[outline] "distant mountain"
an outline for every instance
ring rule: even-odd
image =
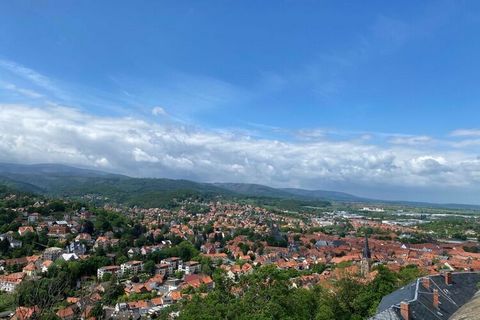
[[[16,164],[0,163],[0,180],[9,181],[9,183],[15,183],[19,189],[29,189],[33,186],[36,190],[32,189],[27,191],[48,194],[62,194],[83,184],[89,184],[94,179],[106,179],[114,178],[118,179],[127,178],[126,176],[116,175],[99,171],[87,169],[82,169],[63,165],[53,164],[45,164],[23,165]]]
[[[293,188],[283,188],[282,190],[288,193],[308,198],[321,199],[327,199],[341,201],[356,202],[360,202],[371,201],[371,199],[361,198],[347,193],[341,192],[332,191],[318,190],[309,190]]]
[[[80,176],[89,177],[108,176],[112,176],[115,174],[107,173],[103,171],[89,169],[85,169],[74,167],[58,164],[35,164],[29,165],[6,163],[0,163],[0,175],[5,174],[16,174],[25,175],[29,174],[38,175],[49,175],[49,174],[65,176]]]
[[[43,190],[35,185],[14,180],[7,177],[4,177],[0,176],[0,185],[4,191],[11,191],[9,192],[19,191],[31,193],[35,193],[39,194],[43,192]]]
[[[14,186],[18,189],[52,196],[71,197],[81,197],[85,195],[101,196],[115,202],[129,205],[148,206],[163,206],[175,197],[196,196],[205,196],[212,197],[220,195],[232,195],[230,191],[212,185],[185,180],[137,178],[121,175],[108,173],[100,171],[85,169],[53,164],[25,165],[0,164],[0,183]]]
[[[389,205],[398,204],[407,206],[468,209],[479,210],[480,206],[455,204],[435,204],[418,202],[396,201],[384,201],[358,197],[347,193],[321,190],[309,190],[293,188],[274,188],[263,185],[242,183],[203,183],[186,180],[181,180],[157,178],[134,178],[123,175],[104,172],[99,170],[85,169],[56,164],[40,164],[28,165],[0,163],[0,185],[4,185],[23,191],[53,196],[70,197],[80,197],[88,194],[103,197],[115,202],[128,205],[149,206],[155,206],[166,203],[175,197],[195,196],[211,199],[218,197],[242,198],[249,197],[294,200],[298,203],[321,201],[353,202],[383,204]]]
[[[257,184],[237,183],[214,183],[213,185],[242,195],[251,196],[267,197],[278,198],[300,198],[298,196],[288,192],[278,189],[262,185]],[[302,198],[304,198],[303,196],[299,196]]]
[[[33,185],[26,183],[19,182],[5,177],[0,177],[0,198],[3,198],[4,196],[13,194],[22,196],[23,195],[27,195],[32,196],[36,194],[40,194],[42,191],[41,189]]]
[[[116,195],[158,192],[181,190],[187,190],[205,193],[215,193],[220,195],[279,198],[309,200],[322,198],[322,200],[329,198],[321,195],[330,195],[332,199],[351,199],[356,198],[351,195],[326,191],[315,191],[311,195],[309,190],[295,189],[279,189],[257,184],[233,183],[202,183],[185,180],[181,180],[157,178],[134,178],[123,175],[107,173],[102,171],[77,168],[63,165],[51,164],[43,164],[27,165],[0,163],[0,178],[12,184],[16,183],[20,189],[27,188],[41,193],[67,196],[88,194],[100,194],[108,196]]]
[[[289,198],[303,200],[325,200],[346,201],[350,202],[366,200],[347,193],[321,190],[311,190],[291,188],[274,188],[257,184],[235,183],[215,183],[214,185],[234,192],[248,196],[257,196],[279,198]]]

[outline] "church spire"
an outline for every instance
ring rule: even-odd
[[[370,273],[371,261],[371,253],[368,242],[368,236],[366,232],[365,235],[365,240],[364,247],[362,252],[361,269],[361,274],[365,277]]]
[[[368,242],[368,236],[366,232],[365,235],[365,241],[362,256],[363,259],[371,259],[371,253]]]

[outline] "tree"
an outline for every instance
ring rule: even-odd
[[[197,249],[189,242],[187,241],[182,241],[178,246],[178,256],[184,261],[188,261],[190,260],[199,253]]]
[[[154,261],[150,260],[149,260],[144,263],[144,271],[152,275],[154,275],[156,270],[155,263]]]
[[[82,232],[87,233],[91,235],[93,235],[95,227],[94,226],[93,222],[89,220],[85,220],[82,226]]]
[[[101,279],[97,279],[100,281],[106,282],[111,280],[112,278],[112,274],[107,272],[108,273],[104,273]]]
[[[326,268],[326,265],[321,263],[317,263],[313,265],[310,270],[313,272],[311,273],[317,273],[321,274]]]
[[[13,310],[15,307],[15,296],[11,294],[5,293],[0,293],[0,312],[3,312],[9,310]]]
[[[107,287],[103,296],[103,302],[108,305],[110,305],[115,304],[118,298],[124,294],[124,289],[122,285],[118,283],[117,284],[117,279],[114,277],[112,277]]]
[[[212,275],[214,270],[212,266],[213,263],[211,258],[202,256],[197,256],[199,257],[195,258],[200,264],[200,271],[205,274]]]
[[[96,318],[97,319],[102,319],[104,318],[104,314],[103,307],[102,303],[98,302],[97,302],[94,306],[90,314],[91,316]]]
[[[406,266],[401,268],[397,275],[400,281],[400,285],[404,285],[424,275],[424,272],[417,267],[419,266],[413,265],[408,265]]]
[[[36,281],[30,280],[22,282],[17,289],[15,297],[17,306],[38,307],[39,310],[36,315],[40,318],[46,317],[53,308],[54,305],[64,300],[66,294],[66,290],[69,288],[70,280],[66,273],[62,272],[53,278],[44,278]]]
[[[9,241],[6,239],[2,239],[4,240],[0,240],[0,256],[6,255],[10,247]]]

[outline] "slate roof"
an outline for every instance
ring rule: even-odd
[[[377,309],[377,312],[381,312],[389,308],[393,305],[398,304],[402,301],[407,301],[414,300],[416,291],[417,283],[417,279],[415,281],[403,287],[384,297],[381,301]]]
[[[369,319],[382,320],[402,320],[402,317],[400,316],[398,311],[393,308],[389,308],[377,314],[373,317]]]
[[[325,247],[330,245],[330,243],[328,241],[324,240],[318,240],[315,244],[316,247]]]
[[[444,275],[429,276],[430,282],[429,288],[424,286],[421,278],[394,292],[384,297],[380,303],[376,315],[369,320],[398,320],[403,319],[400,313],[400,303],[404,301],[409,303],[410,315],[410,320],[428,320],[432,319],[445,320],[449,319],[460,307],[472,299],[477,291],[477,284],[480,280],[480,273],[472,272],[463,272],[459,273],[452,273],[452,284],[447,286]],[[439,307],[435,308],[433,304],[433,290],[437,288],[439,295]]]

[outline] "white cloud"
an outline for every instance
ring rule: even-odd
[[[368,140],[333,140],[323,139],[291,142],[256,138],[226,131],[217,132],[169,124],[159,124],[133,118],[110,118],[90,115],[74,109],[49,106],[43,108],[15,105],[0,105],[0,161],[31,162],[51,162],[100,167],[131,175],[197,179],[203,181],[228,181],[260,183],[276,186],[318,187],[338,183],[343,185],[372,186],[378,185],[395,186],[476,186],[480,181],[480,165],[476,156],[464,152],[434,151],[408,144],[391,147],[373,144]]]
[[[459,130],[452,131],[450,135],[454,137],[479,137],[480,135],[480,129],[459,129]]]
[[[150,155],[145,152],[139,148],[134,148],[134,150],[132,152],[135,161],[140,162],[158,162],[159,160],[158,158]]]
[[[395,136],[390,139],[389,138],[389,142],[393,144],[404,145],[421,145],[426,144],[432,142],[432,138],[427,136]]]
[[[19,87],[13,84],[9,83],[5,83],[3,86],[4,89],[17,93],[28,98],[33,98],[35,99],[43,97],[43,95],[33,90],[28,89]]]
[[[109,162],[107,158],[103,157],[99,159],[96,159],[95,162],[95,166],[100,167],[107,167],[109,166]]]
[[[29,81],[39,87],[49,91],[53,93],[59,93],[59,89],[55,86],[49,78],[31,69],[16,63],[12,61],[0,59],[0,67],[20,77]]]
[[[164,108],[163,108],[159,106],[152,108],[152,115],[157,116],[163,116],[167,115],[167,114]]]

